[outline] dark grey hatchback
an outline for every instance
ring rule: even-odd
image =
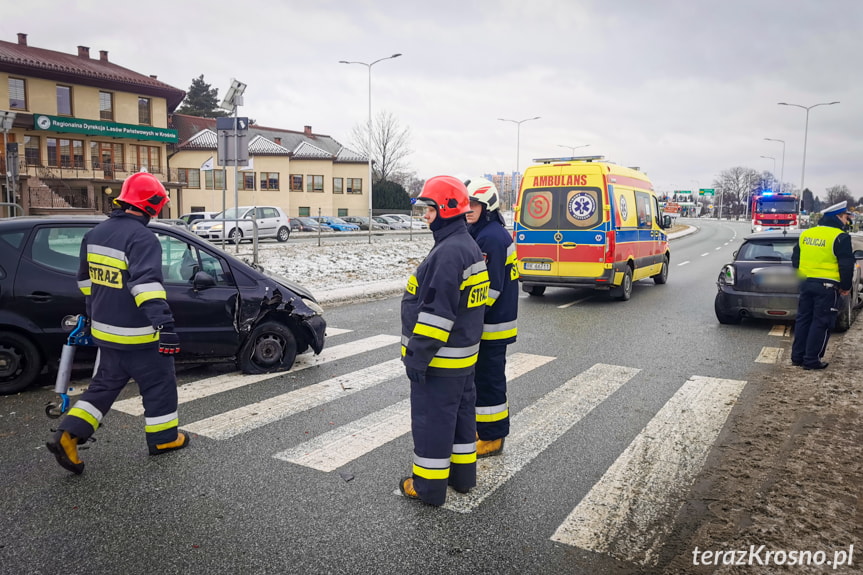
[[[161,242],[163,277],[168,301],[174,314],[182,351],[176,360],[182,364],[233,360],[244,373],[261,373],[290,369],[297,354],[309,350],[320,353],[324,347],[326,323],[321,308],[311,293],[303,287],[249,265],[179,227],[150,222],[150,227]],[[25,217],[0,220],[0,394],[14,393],[30,386],[44,369],[56,369],[62,347],[72,326],[63,319],[85,312],[85,302],[76,282],[80,244],[85,233],[104,217]],[[95,350],[84,347],[75,356],[82,361],[78,367],[92,366]]]
[[[797,272],[791,262],[794,246],[799,242],[800,230],[784,232],[772,231],[755,233],[744,238],[744,242],[734,254],[734,261],[723,266],[717,281],[718,292],[716,296],[714,306],[717,319],[721,324],[738,324],[745,318],[792,320],[796,319],[799,283]],[[863,257],[863,235],[851,234],[856,262],[851,293],[843,298],[835,327],[836,331],[845,331],[850,327],[863,305],[863,280],[861,272],[861,261]]]

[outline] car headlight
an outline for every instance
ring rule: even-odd
[[[303,301],[305,304],[307,306],[319,315],[323,315],[324,311],[322,307],[314,301],[304,298]]]
[[[223,224],[216,224],[209,228],[210,231],[222,231],[223,227]]]
[[[732,286],[735,284],[736,277],[735,268],[732,264],[726,264],[722,269],[719,276],[718,280],[720,284]]]

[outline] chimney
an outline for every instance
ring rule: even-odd
[[[84,58],[89,58],[89,47],[79,45],[78,48],[78,56]]]
[[[149,77],[155,80],[156,78],[157,80],[157,75],[149,75]]]
[[[277,145],[281,145],[282,141],[281,137],[275,137],[274,140]]]
[[[311,137],[313,136],[312,131],[312,126],[308,125],[305,125],[304,128],[304,134],[309,137]]]
[[[19,33],[17,34],[18,40],[18,44],[23,46],[27,46],[27,34],[23,33]]]
[[[104,62],[108,62],[108,51],[106,50],[101,50],[99,51],[100,57],[100,61]]]

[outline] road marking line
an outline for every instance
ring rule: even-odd
[[[701,254],[701,257],[704,257],[709,255],[709,252]]]
[[[564,309],[572,306],[592,298],[592,296],[589,296],[573,301],[569,303],[557,306],[559,310],[560,309]]]
[[[699,471],[746,382],[737,380],[692,376],[651,420],[553,534],[552,540],[592,551],[606,553],[621,560],[643,564],[655,564],[673,523],[672,518],[682,505],[685,495]]]
[[[722,247],[720,246],[718,247],[716,247],[715,250],[717,251],[722,249]]]
[[[326,337],[332,337],[343,334],[350,333],[354,330],[347,329],[337,328],[327,326],[326,331]]]
[[[678,264],[677,263],[678,267],[686,265],[690,263],[691,262],[687,260],[687,261],[682,262]]]
[[[273,455],[275,458],[327,472],[332,471],[409,432],[411,424],[410,409],[410,399],[399,402],[360,419],[323,434],[297,446]],[[552,357],[521,353],[517,353],[507,358],[506,377],[510,381],[553,360]]]
[[[469,513],[573,426],[639,372],[639,369],[603,364],[596,364],[544,396],[512,417],[511,424],[512,431],[507,438],[503,455],[479,460],[477,464],[477,486],[467,494],[461,495],[451,490],[444,507],[460,513]]]
[[[776,364],[780,362],[783,352],[782,348],[770,347],[764,346],[755,360],[758,363],[765,363]]]
[[[297,356],[294,366],[288,371],[251,375],[245,375],[238,372],[233,372],[185,384],[178,388],[178,403],[184,403],[274,378],[319,365],[353,356],[400,342],[400,336],[379,335],[324,349],[320,355],[305,354]],[[144,415],[140,395],[114,403],[112,409],[133,415]]]
[[[791,325],[785,325],[777,324],[772,327],[769,333],[770,336],[780,336],[782,337],[791,335]]]

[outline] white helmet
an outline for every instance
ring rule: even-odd
[[[476,201],[486,206],[487,212],[493,212],[499,209],[500,205],[498,191],[494,183],[484,178],[473,180],[466,182],[468,194],[471,201]]]

